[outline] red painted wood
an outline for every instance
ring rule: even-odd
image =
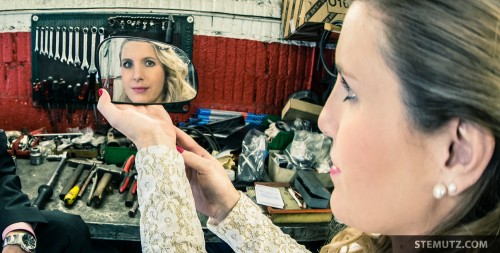
[[[289,45],[278,43],[269,43],[249,40],[197,35],[194,38],[193,62],[198,73],[199,85],[199,94],[191,104],[191,110],[186,114],[171,114],[174,123],[185,121],[199,108],[211,108],[216,109],[280,115],[287,98],[290,94],[303,89],[310,89],[315,86],[313,77],[314,55],[314,48]],[[46,127],[50,133],[56,130],[50,126],[47,110],[33,107],[31,99],[31,34],[27,32],[18,33],[0,33],[1,54],[0,59],[0,128],[7,130],[18,130],[24,127],[30,130]],[[83,123],[82,117],[83,111],[79,109],[72,117],[73,123],[67,123],[64,112],[63,118],[58,124],[58,131],[64,131],[68,128],[85,127],[97,128],[91,107],[87,117],[87,124]]]

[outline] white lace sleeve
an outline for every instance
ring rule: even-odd
[[[206,252],[203,232],[196,211],[193,196],[186,175],[184,162],[181,155],[175,150],[162,146],[152,146],[140,150],[136,157],[136,166],[138,173],[138,187],[137,191],[141,216],[140,223],[140,234],[143,253],[180,252]]]
[[[276,253],[309,252],[305,247],[299,244],[288,235],[284,234],[279,227],[275,226],[268,217],[261,213],[261,209],[250,199],[244,194],[240,192],[240,200],[226,218],[217,225],[214,219],[209,219],[206,227],[223,240],[228,243],[235,252],[274,252]]]

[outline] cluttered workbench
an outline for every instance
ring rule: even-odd
[[[76,168],[67,164],[62,170],[54,184],[54,193],[52,197],[45,205],[44,210],[57,210],[68,213],[80,215],[87,224],[89,228],[92,238],[96,239],[113,240],[140,241],[139,223],[140,217],[139,211],[134,217],[129,217],[129,211],[134,211],[129,207],[125,207],[125,194],[119,194],[118,189],[108,190],[102,200],[99,206],[93,205],[87,207],[88,191],[70,207],[66,206],[63,200],[59,200],[59,194],[63,188],[63,183],[69,179]],[[40,165],[32,165],[29,159],[16,159],[17,169],[17,173],[21,179],[23,190],[30,198],[33,201],[37,196],[37,191],[40,185],[46,184],[53,174],[59,163],[58,161],[50,161],[44,160]],[[279,227],[286,233],[298,241],[304,242],[313,241],[324,241],[328,239],[331,233],[330,223],[301,223],[279,224]],[[201,214],[198,214],[205,236],[206,242],[220,242],[220,239],[206,228],[207,217]],[[120,171],[122,169],[115,165],[99,165],[110,170]]]

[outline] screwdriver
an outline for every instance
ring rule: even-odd
[[[64,201],[67,206],[71,206],[73,204],[77,197],[84,182],[87,178],[91,172],[92,171],[88,169],[84,169],[79,177],[79,178],[75,186],[65,195],[64,200]]]

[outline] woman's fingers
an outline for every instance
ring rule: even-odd
[[[180,129],[176,127],[175,129],[177,144],[185,150],[188,150],[200,156],[208,159],[214,161],[218,162],[217,161],[207,150],[202,147],[193,139],[190,136]]]
[[[211,173],[216,167],[211,160],[201,156],[195,153],[185,150],[181,153],[181,154],[187,167],[194,170],[198,173],[200,174],[207,175]]]

